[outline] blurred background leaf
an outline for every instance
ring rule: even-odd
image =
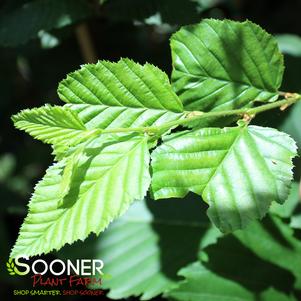
[[[103,272],[109,277],[105,277],[101,286],[93,286],[93,288],[101,288],[110,289],[108,296],[114,299],[120,299],[132,296],[141,296],[141,300],[148,300],[155,297],[174,286],[179,279],[177,273],[180,268],[196,260],[200,249],[216,242],[217,238],[222,235],[216,228],[212,226],[205,212],[205,207],[198,196],[190,194],[184,199],[171,199],[155,202],[150,199],[143,201],[137,201],[124,216],[109,226],[107,230],[98,238],[92,237],[86,242],[81,242],[66,248],[59,252],[59,256],[68,259],[71,253],[72,258],[100,258],[106,263]]]
[[[279,35],[276,35],[276,38],[278,42],[279,46],[280,49],[282,53],[294,56],[301,57],[301,39],[299,36],[290,34],[283,34]]]
[[[212,244],[203,250],[200,255],[200,261],[188,266],[180,271],[180,275],[184,276],[185,280],[181,282],[179,286],[170,290],[166,295],[172,300],[185,301],[219,300],[223,301],[232,300],[256,301],[259,300],[299,300],[300,294],[300,281],[301,259],[300,254],[301,242],[294,237],[290,227],[278,218],[271,216],[267,216],[261,224],[261,222],[256,222],[244,230],[236,231],[234,234],[226,235],[218,239],[217,244]]]
[[[0,44],[4,46],[16,46],[24,43],[33,38],[37,37],[41,31],[46,31],[67,26],[84,19],[92,15],[92,10],[89,5],[88,1],[82,0],[72,1],[74,0],[35,0],[37,1],[26,2],[21,6],[14,9],[4,9],[0,15]]]

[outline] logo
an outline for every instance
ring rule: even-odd
[[[104,264],[102,260],[98,259],[76,259],[75,261],[69,260],[64,261],[60,259],[55,259],[50,262],[49,263],[42,259],[37,259],[30,263],[28,262],[30,257],[24,256],[19,256],[14,259],[10,258],[6,264],[7,269],[10,275],[16,275],[23,276],[31,273],[35,275],[44,275],[49,273],[55,276],[67,275],[68,276],[74,275],[87,276],[100,276],[104,275],[102,271]]]
[[[10,275],[22,275],[22,273],[17,269],[13,260],[13,259],[10,258],[6,263],[7,271],[8,271]]]
[[[110,278],[110,275],[105,275],[102,271],[104,264],[102,260],[98,259],[83,259],[67,260],[55,259],[48,262],[42,259],[30,260],[28,256],[21,256],[14,258],[10,258],[6,263],[7,272],[12,276],[24,276],[29,275],[32,280],[32,289],[28,290],[14,290],[14,295],[43,295],[47,294],[56,295],[91,295],[95,296],[104,294],[101,289],[102,279],[106,278]],[[89,289],[89,287],[93,287],[93,289]],[[40,287],[41,289],[36,289]],[[83,287],[86,289],[81,289]]]

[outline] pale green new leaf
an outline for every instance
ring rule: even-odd
[[[252,106],[253,100],[266,101],[272,101],[278,98],[277,91],[281,84],[283,73],[283,58],[278,48],[276,40],[257,25],[249,21],[241,23],[228,20],[205,19],[200,24],[183,27],[171,37],[171,43],[173,63],[172,84],[175,91],[179,96],[187,110],[211,111],[232,109]]]
[[[152,167],[153,171],[152,188],[155,199],[174,197],[183,197],[190,191],[199,194],[209,206],[208,215],[221,231],[227,232],[244,227],[250,220],[264,217],[272,201],[283,203],[288,196],[292,174],[292,159],[296,154],[296,144],[289,136],[274,129],[254,126],[241,126],[233,128],[207,128],[196,131],[179,134],[165,142],[152,153]]]
[[[181,118],[183,115],[183,107],[181,102],[172,89],[166,74],[159,69],[150,64],[141,65],[128,59],[122,59],[116,63],[101,61],[94,65],[89,64],[85,65],[79,70],[68,75],[67,78],[60,83],[58,90],[59,95],[62,100],[68,103],[68,107],[76,111],[88,129],[102,128],[100,129],[128,127],[157,126],[163,123]]]
[[[78,160],[77,167],[73,172],[71,184],[67,193],[62,200],[60,188],[63,176],[64,160],[50,167],[42,181],[37,185],[29,206],[29,213],[22,226],[16,243],[10,257],[15,257],[21,254],[31,256],[49,252],[54,249],[59,249],[67,243],[72,243],[79,239],[83,240],[92,232],[97,234],[105,229],[111,221],[125,212],[133,201],[141,199],[145,196],[150,182],[149,167],[149,157],[147,141],[144,137],[133,137],[129,140],[117,142],[108,142],[97,144],[95,141],[85,149]]]
[[[62,143],[67,146],[74,139],[78,140],[79,136],[89,133],[82,121],[78,118],[77,114],[68,108],[64,107],[46,105],[42,107],[31,109],[26,109],[17,114],[12,117],[15,127],[26,132],[35,138],[43,141],[49,144],[57,144]]]
[[[173,287],[180,279],[177,275],[178,270],[184,266],[196,260],[199,249],[216,242],[217,237],[222,234],[214,227],[214,229],[205,214],[199,214],[202,208],[202,204],[196,201],[196,196],[189,195],[186,199],[166,200],[157,203],[152,200],[137,202],[120,218],[110,225],[107,230],[98,238],[92,237],[84,244],[80,242],[59,252],[61,257],[70,259],[70,253],[73,258],[101,258],[104,262],[104,275],[101,286],[93,285],[93,288],[109,289],[108,297],[115,299],[126,298],[132,296],[140,296],[141,300],[151,299]]]

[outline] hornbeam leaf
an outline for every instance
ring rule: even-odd
[[[242,286],[229,279],[222,278],[209,270],[199,262],[197,262],[189,266],[180,270],[179,275],[184,276],[185,280],[181,282],[179,286],[166,294],[169,300],[180,301],[234,301],[255,301],[255,300],[250,292]]]
[[[173,63],[172,84],[174,89],[182,101],[185,109],[190,110],[211,111],[232,109],[252,106],[253,100],[266,101],[272,101],[278,98],[277,91],[281,83],[283,74],[283,58],[278,48],[276,40],[257,25],[249,21],[241,23],[228,20],[205,19],[200,24],[183,27],[171,37],[171,43]]]
[[[233,234],[243,245],[259,257],[266,261],[291,273],[295,277],[281,277],[284,285],[287,289],[290,285],[299,290],[301,289],[301,241],[294,234],[294,232],[290,225],[283,221],[277,216],[270,215],[261,222],[253,222],[244,230],[235,231]],[[287,279],[285,283],[283,279]]]
[[[120,218],[111,224],[99,238],[91,237],[84,244],[80,242],[66,248],[59,252],[60,257],[70,259],[70,253],[72,258],[101,258],[104,262],[104,274],[109,276],[102,280],[101,286],[93,284],[92,288],[109,289],[108,297],[115,299],[126,298],[130,296],[141,296],[142,301],[151,299],[173,287],[180,279],[177,275],[178,270],[184,266],[196,260],[200,246],[203,248],[216,242],[217,237],[222,235],[219,230],[212,226],[205,214],[198,214],[203,205],[195,200],[196,195],[189,195],[184,201],[181,199],[158,202],[149,199],[144,201],[134,203],[128,211]]]
[[[84,132],[88,132],[84,124],[78,117],[76,113],[69,109],[58,106],[45,105],[43,107],[31,109],[26,109],[17,114],[12,117],[15,127],[26,132],[35,138],[50,144],[62,143],[67,144],[74,139],[78,140],[78,137],[82,135]]]
[[[203,259],[204,264],[210,271],[227,279],[232,279],[251,292],[256,296],[270,287],[272,287],[283,293],[292,292],[297,274],[300,274],[300,242],[293,237],[293,231],[282,221],[274,219],[272,216],[268,215],[263,221],[254,223],[242,231],[235,231],[232,236],[231,234],[219,238],[216,244],[209,246],[202,251],[207,254],[204,261]],[[267,300],[279,300],[271,298]]]
[[[71,243],[79,239],[83,240],[92,232],[97,234],[105,229],[112,220],[125,212],[133,201],[141,199],[145,196],[150,180],[148,168],[149,160],[147,141],[144,137],[133,137],[129,140],[109,143],[108,140],[100,146],[96,146],[95,142],[85,149],[77,164],[77,168],[73,171],[71,185],[67,194],[64,198],[62,203],[60,199],[60,187],[62,179],[62,173],[65,162],[61,161],[50,167],[42,181],[37,185],[29,206],[29,213],[22,226],[16,243],[11,254],[11,258],[23,254],[30,256],[46,253],[54,249],[59,249],[67,243]]]
[[[271,207],[270,208],[270,212],[282,218],[290,218],[297,207],[299,203],[300,196],[299,195],[299,183],[297,182],[292,182],[290,193],[285,203],[284,204],[272,203]]]
[[[166,295],[170,300],[187,301],[230,301],[234,300],[241,301],[256,301],[260,300],[265,301],[275,300],[280,301],[291,301],[296,300],[293,295],[293,288],[300,288],[300,252],[301,243],[294,237],[293,232],[285,223],[276,217],[269,216],[261,222],[254,222],[247,228],[219,238],[216,244],[212,244],[201,251],[206,254],[202,263],[198,262],[188,266],[180,271],[180,275],[184,276],[185,280],[181,281],[177,287],[170,290]]]
[[[250,220],[264,217],[272,201],[282,204],[288,196],[292,174],[292,159],[296,154],[296,144],[289,136],[274,129],[254,126],[241,126],[233,128],[207,128],[192,132],[179,134],[156,149],[152,155],[152,165],[153,171],[152,190],[156,199],[171,197],[183,197],[190,191],[199,194],[209,206],[208,215],[221,231],[226,232],[245,227]]]
[[[262,301],[268,301],[272,300],[283,301],[297,301],[296,297],[292,294],[288,295],[278,291],[271,287],[262,293],[261,296],[260,295]]]
[[[58,93],[61,99],[69,104],[67,106],[76,111],[88,129],[101,128],[139,127],[140,126],[156,126],[166,122],[178,119],[183,116],[183,107],[181,102],[172,89],[168,78],[164,72],[150,64],[140,65],[128,59],[122,59],[116,63],[101,61],[94,65],[89,64],[85,65],[79,70],[68,75],[66,79],[59,84]]]

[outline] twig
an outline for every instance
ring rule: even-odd
[[[87,24],[83,23],[82,23],[76,27],[75,31],[76,35],[81,51],[82,55],[84,59],[85,63],[96,63],[97,61],[97,55],[92,40]]]
[[[189,123],[192,121],[204,119],[208,118],[221,117],[231,116],[235,115],[243,118],[248,115],[252,119],[258,114],[272,109],[279,108],[284,106],[288,107],[301,99],[301,95],[297,94],[290,94],[293,95],[289,98],[281,100],[271,103],[263,105],[253,108],[245,108],[232,110],[208,112],[208,113],[197,111],[190,112],[186,112],[185,118],[169,122],[156,127],[154,126],[148,127],[126,128],[119,128],[103,130],[99,129],[99,134],[110,133],[115,133],[134,132],[158,134],[158,133],[163,132],[180,125],[184,125]]]

